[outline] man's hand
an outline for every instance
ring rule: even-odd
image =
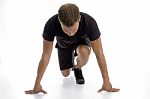
[[[110,82],[105,82],[107,83],[103,83],[103,85],[101,89],[97,91],[99,92],[103,91],[112,92],[117,92],[121,89],[116,88],[112,88],[112,86]]]
[[[47,94],[47,92],[43,90],[41,85],[34,87],[34,89],[32,90],[25,91],[26,94],[36,94],[41,92],[45,94]]]

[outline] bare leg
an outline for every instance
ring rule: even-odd
[[[71,68],[69,69],[61,70],[62,75],[65,77],[69,76],[70,72],[71,72]]]
[[[77,52],[78,56],[76,60],[77,61],[77,65],[76,63],[75,68],[79,68],[80,70],[85,64],[86,66],[86,64],[88,61],[90,53],[90,49],[91,50],[89,46],[85,45],[80,45],[79,47],[78,45]]]
[[[88,61],[90,53],[90,49],[91,50],[89,46],[84,45],[80,45],[79,47],[78,45],[77,52],[78,56],[76,60],[77,61],[77,65],[76,63],[75,68],[81,69],[81,67],[83,67]],[[71,68],[69,69],[61,70],[62,75],[65,77],[69,76],[70,72],[71,72]]]

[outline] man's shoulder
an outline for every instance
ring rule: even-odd
[[[56,14],[54,15],[48,19],[47,23],[51,23],[52,21],[52,23],[58,20],[58,14]]]
[[[84,12],[80,12],[80,15],[85,16],[91,16],[89,14]]]
[[[92,24],[90,23],[95,21],[95,20],[91,15],[83,12],[80,12],[81,17],[81,21],[83,21],[83,23],[88,24]]]
[[[84,12],[80,12],[81,17],[86,18],[84,19],[94,18],[89,14]]]
[[[45,25],[47,28],[55,29],[58,25],[59,23],[58,18],[58,14],[56,14],[54,15],[48,19]]]

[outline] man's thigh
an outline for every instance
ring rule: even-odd
[[[58,51],[58,57],[60,69],[61,70],[69,69],[73,67],[74,65],[74,49],[72,48],[59,48]]]

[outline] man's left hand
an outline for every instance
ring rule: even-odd
[[[104,91],[111,92],[117,92],[121,89],[116,88],[112,88],[112,86],[110,82],[106,82],[104,83],[103,83],[102,87],[99,91],[98,89],[98,92]]]

